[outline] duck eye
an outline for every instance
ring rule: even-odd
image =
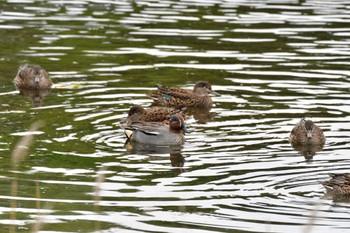
[[[175,121],[177,121],[177,119],[174,115],[170,120],[170,124],[171,123]]]

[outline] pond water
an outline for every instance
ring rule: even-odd
[[[0,71],[1,162],[0,171],[0,232],[30,232],[40,228],[42,232],[325,232],[350,232],[350,198],[325,196],[325,190],[319,182],[328,179],[328,173],[348,172],[350,164],[350,70],[350,2],[343,0],[328,1],[316,0],[241,0],[231,1],[217,0],[199,1],[195,0],[89,1],[3,0],[0,6]],[[199,80],[209,81],[221,96],[212,98],[215,104],[206,120],[191,118],[185,122],[192,133],[186,135],[187,142],[180,148],[148,148],[125,145],[126,138],[118,123],[133,104],[148,106],[153,102],[146,95],[155,89],[156,83],[190,89]],[[39,64],[48,71],[55,85],[51,92],[42,94],[41,99],[20,95],[11,83],[20,64]],[[324,147],[315,152],[294,150],[288,142],[289,132],[302,117],[311,119],[324,130],[327,139]],[[12,166],[11,156],[16,145],[24,135],[35,135],[28,156],[16,167]],[[40,120],[45,125],[31,133],[26,133],[32,124]]]

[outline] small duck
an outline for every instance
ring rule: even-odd
[[[212,101],[211,96],[221,96],[217,92],[213,91],[210,83],[203,81],[198,81],[194,86],[193,90],[188,90],[179,88],[169,87],[164,87],[159,84],[157,86],[158,90],[151,93],[152,94],[147,95],[154,100],[154,105],[163,106],[188,107],[205,107],[210,108],[212,105]]]
[[[295,126],[292,130],[289,137],[290,142],[295,145],[317,145],[324,144],[325,142],[325,137],[322,130],[317,126],[310,120],[301,119],[301,121],[297,124]]]
[[[17,89],[50,89],[52,85],[52,82],[47,72],[38,65],[33,66],[29,65],[21,65],[18,70],[18,72],[15,78],[14,79],[14,85],[15,85]]]
[[[128,113],[128,117],[124,119],[119,123],[124,124],[124,123],[129,124],[131,124],[129,123],[139,121],[150,122],[162,122],[169,123],[170,118],[174,115],[179,114],[184,118],[185,118],[185,114],[181,113],[183,109],[176,109],[164,107],[154,107],[148,108],[146,109],[139,105],[135,105],[130,108],[130,109]]]
[[[326,181],[322,181],[321,184],[325,187],[328,192],[335,194],[350,194],[350,173],[336,174],[331,173],[331,174],[328,175],[332,178],[330,180]]]
[[[169,125],[159,122],[142,122],[144,121],[136,122],[132,122],[125,127],[125,133],[127,137],[130,141],[148,144],[165,146],[166,145],[179,145],[183,144],[185,140],[184,133],[189,133],[185,126],[183,117],[179,115],[175,115],[171,117]]]

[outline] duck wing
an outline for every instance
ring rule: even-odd
[[[158,135],[162,133],[163,130],[164,132],[164,128],[168,128],[168,126],[160,122],[143,122],[139,121],[141,122],[133,122],[124,128],[126,129],[124,130],[140,131],[148,135]]]
[[[179,114],[183,117],[185,118],[185,113],[184,115],[183,111],[185,108],[180,109],[176,109],[167,107],[158,107],[154,106],[147,109],[146,112],[141,120],[151,122],[162,122],[164,123],[169,122],[170,118],[174,115]]]
[[[196,95],[196,94],[193,93],[193,91],[185,89],[180,88],[168,87],[164,87],[159,84],[157,85],[158,89],[156,92],[164,97],[165,96],[172,96],[170,97],[185,99],[190,98]]]

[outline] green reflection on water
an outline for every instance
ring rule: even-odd
[[[210,6],[186,6],[190,11],[178,15],[195,17],[200,20],[153,21],[143,24],[119,21],[129,18],[143,21],[136,14],[141,14],[150,7],[136,1],[124,12],[112,4],[53,4],[36,1],[32,3],[2,3],[2,11],[35,14],[31,17],[2,19],[5,25],[22,27],[18,29],[1,29],[0,87],[1,151],[0,183],[3,190],[1,194],[2,219],[11,219],[11,195],[12,180],[17,180],[16,218],[24,221],[22,226],[16,226],[16,232],[28,232],[38,206],[36,188],[40,189],[40,209],[49,203],[54,213],[48,214],[57,222],[44,224],[43,229],[50,231],[88,232],[100,229],[121,228],[128,229],[130,223],[123,223],[117,216],[136,216],[132,221],[148,223],[147,227],[142,225],[134,228],[144,232],[155,226],[165,226],[160,231],[173,228],[185,228],[213,231],[232,232],[236,229],[258,229],[253,227],[223,226],[214,222],[219,219],[239,220],[238,212],[231,215],[215,213],[221,208],[253,212],[245,206],[231,206],[231,202],[221,204],[222,199],[255,199],[265,187],[250,187],[249,181],[230,179],[251,172],[255,178],[254,169],[231,170],[227,168],[260,161],[270,157],[286,164],[274,168],[261,166],[256,172],[269,175],[260,179],[270,181],[272,175],[268,171],[295,170],[294,161],[280,161],[285,157],[291,157],[281,134],[287,134],[278,125],[281,121],[301,117],[305,112],[289,113],[290,104],[270,97],[304,97],[303,101],[313,99],[313,94],[301,94],[289,86],[272,87],[270,81],[305,81],[314,87],[326,83],[322,78],[295,77],[285,73],[273,76],[269,73],[252,75],[243,71],[307,72],[315,73],[316,69],[347,70],[347,64],[332,64],[324,62],[332,59],[311,60],[315,55],[297,50],[291,43],[312,43],[322,40],[344,40],[345,36],[335,36],[330,32],[304,31],[291,36],[269,32],[253,33],[240,31],[236,29],[248,29],[252,30],[309,27],[288,21],[272,23],[237,22],[233,19],[220,22],[203,16],[228,16],[239,19],[252,16],[252,12],[279,15],[288,10],[256,8],[252,6],[222,7],[218,4]],[[144,96],[158,83],[189,88],[198,80],[205,80],[222,89],[223,99],[215,104],[218,114],[213,123],[202,126],[193,122],[194,133],[193,140],[200,145],[187,146],[180,156],[185,156],[185,168],[171,168],[171,158],[153,159],[147,155],[127,151],[124,147],[125,138],[121,129],[115,124],[125,115],[130,105],[136,102],[146,106],[152,102]],[[34,108],[30,99],[18,95],[12,83],[19,65],[24,63],[39,64],[49,72],[56,86],[45,98],[42,108]],[[30,155],[21,164],[16,173],[11,167],[11,152],[23,133],[37,119],[45,122],[30,149]],[[216,218],[211,226],[186,221],[162,221],[151,217],[153,208],[169,213],[190,213]],[[94,186],[97,172],[102,164],[109,164],[105,180],[116,186],[102,188],[105,192],[98,212],[93,200]],[[334,117],[323,104],[309,107],[308,117]],[[310,28],[319,27],[339,28],[348,27],[347,22],[332,22],[327,25],[311,25]],[[77,20],[68,8],[74,7],[85,9]],[[227,150],[227,154],[216,160],[204,157]],[[271,42],[244,42],[237,39],[273,39]],[[314,15],[308,10],[289,10],[295,14]],[[247,103],[236,103],[223,97],[247,99]],[[3,223],[0,227],[1,232],[9,232],[9,224]],[[180,191],[188,205],[176,202],[182,199],[177,196]],[[348,56],[333,59],[339,62],[348,62]],[[225,185],[245,186],[244,188],[219,188]],[[233,82],[229,79],[252,80],[256,82]],[[220,126],[214,124],[228,121],[239,122],[234,125],[227,123]],[[326,94],[320,94],[317,99],[325,100],[330,97]],[[328,48],[326,44],[320,43],[310,47]],[[266,222],[260,232],[269,229],[270,223]],[[148,15],[159,20],[167,18],[157,15]],[[331,91],[342,92],[344,88],[334,87]],[[281,199],[278,194],[271,194],[271,199]],[[305,63],[291,67],[284,63]],[[254,193],[247,197],[237,191]],[[201,133],[220,132],[201,137]],[[283,144],[275,150],[273,143]],[[170,196],[156,196],[158,187],[159,193]],[[258,126],[265,119],[270,120],[265,124]],[[257,138],[249,138],[251,134],[258,134]],[[215,199],[219,203],[205,204]],[[241,219],[243,223],[249,226],[247,219]],[[225,15],[226,10],[232,10],[232,14]],[[336,116],[347,116],[344,111]],[[191,201],[204,201],[192,205]],[[224,166],[224,171],[214,172]],[[232,161],[224,157],[232,155]],[[308,212],[303,212],[299,215],[307,216]],[[241,160],[243,156],[247,156],[247,161]],[[201,172],[196,176],[190,172]],[[222,39],[236,39],[234,42]],[[206,175],[209,171],[216,175]],[[277,109],[285,112],[272,112]],[[327,54],[318,56],[337,56]],[[96,14],[97,8],[101,15]]]

